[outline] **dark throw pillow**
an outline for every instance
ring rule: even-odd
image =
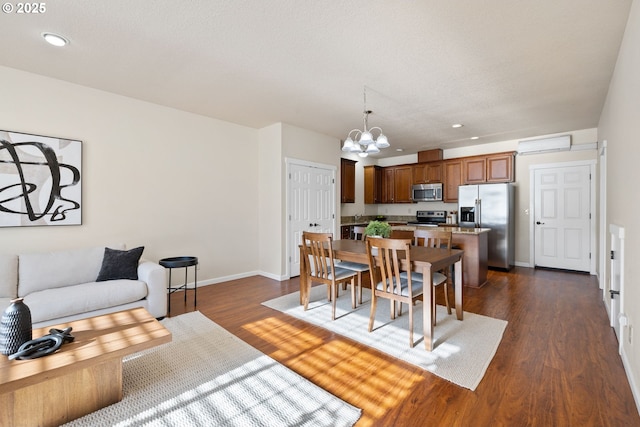
[[[96,281],[102,281],[122,279],[138,280],[137,270],[139,261],[144,249],[144,245],[130,250],[117,250],[106,247],[101,268]]]

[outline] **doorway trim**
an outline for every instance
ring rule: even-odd
[[[607,140],[603,140],[600,146],[599,153],[599,230],[599,257],[598,280],[600,289],[603,291],[603,301],[607,301],[607,269],[608,257],[606,256],[608,239],[607,232],[607,180]],[[605,304],[608,312],[608,305]]]
[[[585,160],[581,161],[575,161],[529,165],[530,174],[529,195],[529,240],[530,244],[529,253],[529,266],[535,266],[535,230],[533,218],[535,218],[535,172],[539,169],[549,169],[562,168],[576,166],[589,166],[590,176],[591,174],[590,185],[590,210],[591,214],[590,221],[590,254],[591,252],[589,272],[592,276],[596,274],[596,256],[595,252],[596,246],[596,201],[595,197],[596,193],[595,181],[597,160]]]
[[[299,159],[285,157],[285,195],[286,203],[285,201],[286,243],[286,279],[291,279],[291,265],[294,248],[290,248],[291,236],[291,212],[290,181],[289,177],[291,172],[291,167],[294,165],[329,170],[333,172],[333,187],[334,199],[332,204],[333,208],[333,223],[332,227],[334,236],[336,235],[337,227],[336,223],[337,219],[336,204],[337,190],[336,175],[338,170],[337,166],[328,164],[317,163]]]

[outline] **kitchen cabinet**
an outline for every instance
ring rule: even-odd
[[[438,183],[443,182],[443,162],[429,162],[427,163],[420,163],[413,165],[413,184]]]
[[[373,165],[364,167],[364,204],[371,204],[382,203],[383,197],[383,188],[384,168],[378,166]]]
[[[383,167],[382,176],[382,192],[380,203],[411,203],[411,191],[413,176],[413,170],[412,165],[405,165],[401,166]]]
[[[515,154],[511,152],[512,153],[501,153],[487,156],[487,182],[490,183],[513,182],[515,178],[514,167]]]
[[[341,158],[341,203],[355,203],[355,166],[357,162],[352,160],[348,159]]]
[[[412,201],[413,169],[411,165],[401,166],[393,167],[394,177],[394,183],[393,187],[394,191],[393,199],[393,203],[411,203]]]
[[[443,186],[443,201],[455,203],[458,201],[458,186],[462,184],[462,160],[458,159],[445,161],[443,164],[444,173]]]
[[[386,167],[383,171],[382,190],[382,194],[381,203],[394,203],[395,187],[395,171],[393,167]]]
[[[514,152],[507,152],[488,155],[476,156],[462,158],[463,166],[462,172],[463,174],[463,184],[469,184],[495,183],[504,182],[513,182],[515,177],[514,170]]]

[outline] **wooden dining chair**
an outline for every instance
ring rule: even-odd
[[[414,232],[414,244],[423,246],[436,248],[451,249],[452,232],[446,231],[435,228],[433,229],[416,229]],[[448,314],[452,314],[451,307],[448,295],[448,285],[451,281],[451,275],[449,270],[442,270],[437,272],[433,272],[433,282],[434,291],[441,285],[443,285],[445,301]],[[432,319],[434,326],[436,323],[436,317],[435,313],[436,305],[435,292],[432,293]],[[424,279],[420,273],[413,273],[413,279],[423,281]]]
[[[336,267],[351,270],[357,273],[358,300],[358,304],[362,304],[362,291],[363,277],[365,273],[369,271],[369,267],[368,264],[365,264],[347,261],[337,261],[335,265]],[[364,240],[365,236],[365,231],[366,227],[362,226],[353,226],[353,232],[354,240]],[[343,290],[346,290],[346,281],[343,285]]]
[[[304,303],[304,310],[308,310],[309,297],[308,297],[312,282],[322,283],[327,285],[327,299],[332,302],[332,320],[335,320],[336,302],[338,295],[338,287],[340,284],[350,282],[351,286],[351,290],[352,308],[356,308],[356,283],[355,279],[358,274],[352,270],[336,267],[334,262],[333,251],[333,237],[331,233],[321,233],[303,232],[302,241],[303,255],[304,259],[301,261],[306,262],[307,286],[306,297]],[[359,292],[361,295],[361,288]]]
[[[401,276],[401,261],[406,260],[406,269],[411,271],[411,239],[397,239],[368,237],[366,241],[366,247],[370,270],[372,295],[370,316],[368,328],[370,333],[373,328],[378,298],[387,298],[390,303],[390,313],[391,319],[395,319],[397,315],[402,315],[402,304],[407,303],[409,314],[409,341],[410,347],[414,347],[413,334],[413,308],[415,300],[422,298],[423,288],[423,283],[419,281],[413,281],[410,274]]]

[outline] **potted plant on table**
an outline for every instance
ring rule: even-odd
[[[365,235],[369,236],[378,237],[388,238],[391,233],[391,227],[388,222],[383,221],[379,221],[373,220],[375,221],[370,221],[365,230]]]

